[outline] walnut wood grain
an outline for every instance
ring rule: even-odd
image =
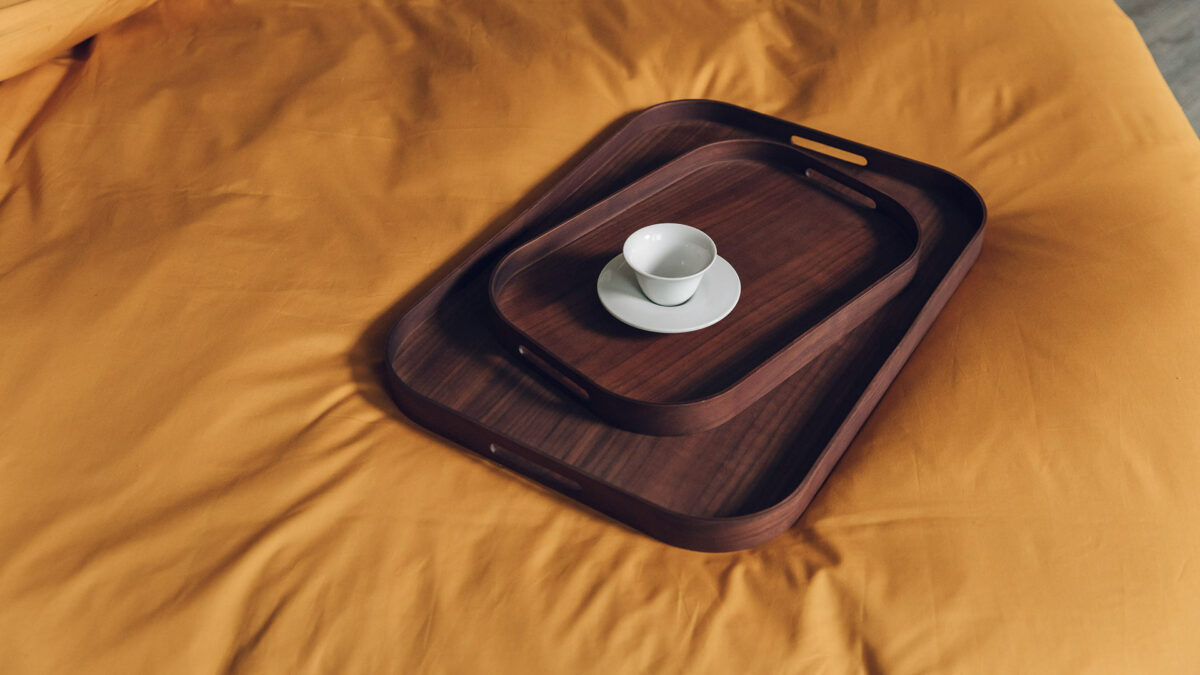
[[[492,273],[490,292],[500,341],[563,384],[606,422],[635,432],[676,436],[711,429],[732,418],[860,324],[905,287],[915,274],[918,227],[912,215],[893,199],[790,146],[759,140],[731,140],[705,145],[673,161],[506,255]],[[596,294],[595,281],[601,268],[619,251],[628,234],[647,224],[664,221],[689,223],[706,231],[741,276],[743,295],[734,311],[717,325],[687,334],[659,335],[627,327],[607,313]]]
[[[461,445],[656,538],[681,547],[712,551],[748,548],[782,533],[798,519],[979,253],[986,215],[982,200],[966,182],[942,170],[731,105],[712,101],[676,101],[655,106],[633,117],[521,215],[477,249],[404,312],[389,336],[386,354],[388,387],[399,408],[414,421]],[[921,232],[917,271],[911,283],[881,310],[730,421],[714,429],[684,436],[648,436],[609,426],[542,376],[515,362],[484,324],[489,309],[488,280],[495,263],[507,252],[684,153],[714,141],[743,138],[789,141],[794,134],[866,157],[866,167],[827,159],[841,170],[892,195],[914,215]]]

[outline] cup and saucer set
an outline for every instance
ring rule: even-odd
[[[718,255],[716,245],[709,236],[699,229],[679,223],[657,223],[639,229],[626,239],[622,252],[604,267],[597,280],[597,293],[606,310],[623,323],[645,331],[668,334],[690,332],[711,326],[729,315],[736,305],[741,294],[741,284],[737,273],[728,261]]]

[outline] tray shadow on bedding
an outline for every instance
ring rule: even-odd
[[[718,103],[665,104],[645,120],[635,136],[627,134],[587,173],[587,189],[556,186],[553,199],[525,212],[466,267],[452,272],[445,266],[430,279],[453,273],[454,285],[435,289],[430,281],[372,322],[349,356],[356,383],[368,399],[400,418],[380,383],[388,379],[410,413],[433,428],[443,429],[459,444],[486,457],[490,447],[512,443],[547,466],[560,466],[594,492],[565,495],[601,510],[620,521],[627,521],[626,503],[607,500],[608,489],[642,500],[637,528],[681,546],[711,550],[744,548],[792,525],[927,326],[911,332],[909,326],[955,263],[962,275],[974,257],[960,255],[972,241],[976,254],[984,215],[968,187],[932,176],[924,186],[914,186],[871,169],[834,164],[848,174],[892,194],[912,211],[923,231],[919,256],[925,269],[902,295],[751,408],[716,429],[684,437],[649,437],[604,425],[571,398],[512,361],[486,325],[489,308],[486,284],[491,266],[513,243],[532,237],[622,187],[625,176],[641,176],[700,144],[756,136],[756,123]],[[403,337],[381,365],[376,350],[384,343],[393,321],[399,321],[389,333]],[[712,525],[729,534],[714,544],[703,532]],[[873,378],[890,358],[890,376]],[[492,232],[509,214],[502,214],[488,227]],[[940,295],[944,299],[957,283],[955,278]],[[713,114],[690,115],[698,105]],[[877,156],[884,171],[893,160]],[[854,412],[855,424],[841,424]],[[789,125],[782,133],[798,133]]]

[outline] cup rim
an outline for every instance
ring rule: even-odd
[[[718,257],[717,248],[714,241],[703,230],[686,224],[674,222],[661,222],[647,225],[639,228],[628,236],[623,244],[622,255],[626,263],[638,274],[654,279],[664,281],[684,281],[692,279],[705,273],[712,267]],[[692,274],[684,276],[663,276],[644,271],[634,264],[627,253],[631,242],[644,230],[663,225],[683,228],[699,235],[707,242],[711,257],[707,265],[700,270]]]

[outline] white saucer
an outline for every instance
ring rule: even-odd
[[[669,307],[658,305],[647,299],[638,286],[635,275],[622,255],[618,255],[604,267],[597,280],[597,291],[602,304],[616,318],[626,324],[647,331],[659,333],[685,333],[711,326],[727,316],[737,304],[741,290],[740,280],[735,270],[726,260],[718,256],[711,267],[704,275],[696,294],[684,304]]]

